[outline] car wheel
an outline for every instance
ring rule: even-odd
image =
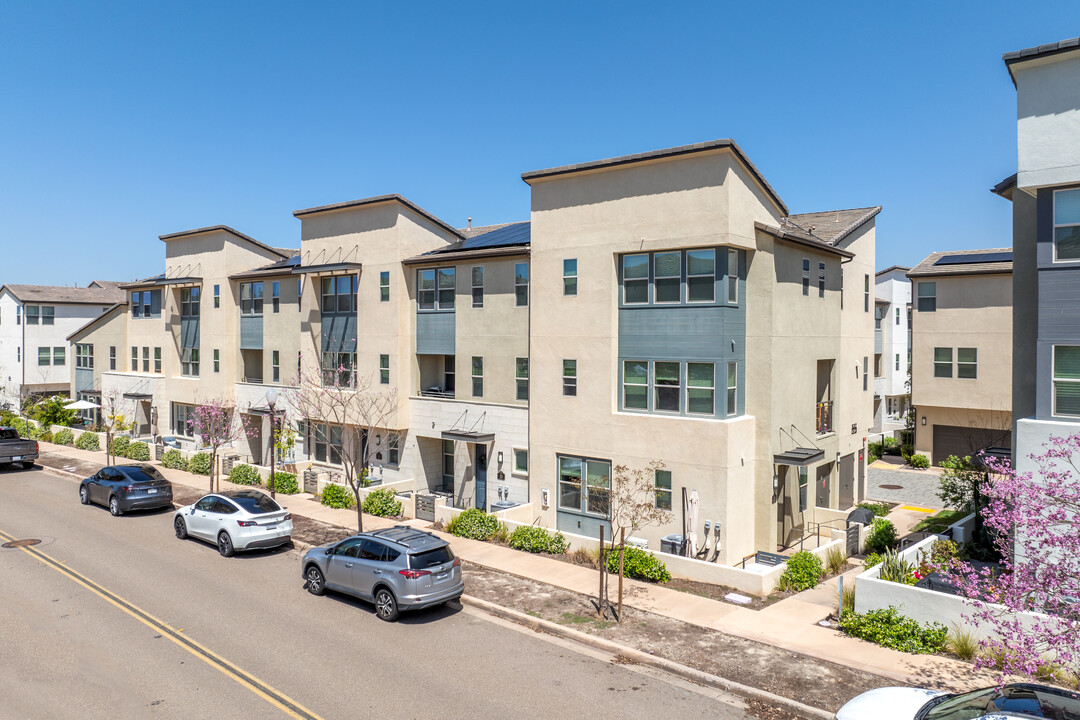
[[[79,492],[79,496],[81,504],[88,505],[90,501],[89,500],[87,488],[85,486],[81,486]]]
[[[380,588],[375,595],[375,607],[377,616],[382,620],[389,622],[396,620],[399,615],[396,599],[391,591],[385,588]]]
[[[117,498],[114,496],[110,498],[109,507],[110,513],[114,516],[120,516],[122,513]]]
[[[185,521],[182,517],[176,517],[174,523],[174,528],[177,539],[184,540],[188,538],[188,534]]]
[[[220,532],[217,539],[217,544],[219,552],[223,557],[231,557],[236,553],[230,537],[227,532]]]
[[[309,567],[305,575],[307,579],[307,589],[312,595],[321,596],[325,594],[326,590],[323,576],[319,568],[313,565]]]
[[[33,468],[34,466],[34,462],[32,461],[26,461],[22,463],[24,469],[29,470]]]

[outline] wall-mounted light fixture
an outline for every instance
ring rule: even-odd
[[[927,424],[927,420],[925,416],[922,416],[921,421],[921,425],[925,426]]]
[[[497,456],[497,461],[500,465],[504,462],[503,461],[504,456],[502,451],[498,451]]]

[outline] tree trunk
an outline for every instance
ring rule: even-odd
[[[211,455],[210,482],[210,491],[211,493],[215,492],[215,488],[217,477],[217,466],[216,459],[217,453],[216,449],[213,449]]]
[[[359,491],[360,487],[358,482],[354,483],[349,482],[354,494],[356,501],[356,505],[358,520],[358,532],[363,532],[362,505]]]

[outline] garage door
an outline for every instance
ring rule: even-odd
[[[933,454],[932,463],[937,466],[951,454],[960,457],[972,455],[981,450],[991,446],[1002,447],[1011,447],[1011,432],[1006,430],[996,430],[981,428],[935,425],[933,429]]]

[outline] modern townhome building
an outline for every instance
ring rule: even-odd
[[[910,390],[908,380],[911,356],[911,284],[906,275],[910,268],[893,266],[875,274],[874,397],[874,424],[871,432],[890,435],[905,426],[905,417],[910,405]]]
[[[1038,468],[1029,456],[1042,454],[1051,437],[1067,437],[1080,431],[1080,134],[1076,120],[1080,113],[1080,39],[1074,39],[1005,54],[1004,60],[1017,89],[1017,174],[999,183],[992,191],[1012,201],[1014,254],[1012,402],[1015,430],[1012,458],[1018,471],[1038,474]]]
[[[66,336],[74,330],[121,300],[124,295],[115,281],[93,281],[86,287],[44,286],[7,284],[0,287],[0,407],[18,408],[21,400],[32,395],[70,394],[71,367],[86,360],[70,355]]]
[[[1011,248],[933,253],[908,272],[913,288],[911,379],[911,401],[916,410],[915,450],[937,466],[950,455],[966,457],[989,447],[1007,447],[1011,444],[1012,410],[1012,364],[1013,292]]]

